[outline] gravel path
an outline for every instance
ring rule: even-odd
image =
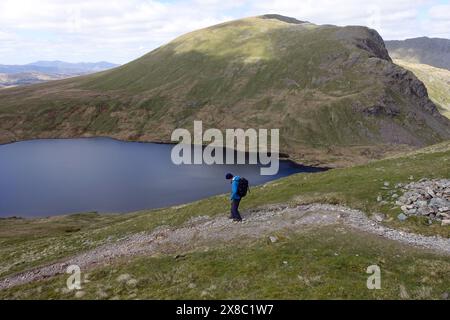
[[[382,226],[377,222],[368,218],[363,212],[339,206],[320,204],[313,204],[294,207],[281,206],[279,205],[250,210],[244,214],[244,221],[240,223],[233,222],[226,217],[215,217],[201,216],[193,218],[180,228],[172,229],[168,227],[161,227],[150,233],[139,233],[131,236],[119,242],[109,243],[64,261],[5,278],[0,281],[0,290],[65,273],[67,266],[75,264],[84,270],[100,265],[105,265],[120,257],[127,257],[160,253],[177,253],[217,243],[225,243],[237,238],[247,238],[251,239],[271,236],[274,232],[285,229],[296,230],[302,230],[310,226],[322,226],[340,224],[346,225],[358,230],[378,235],[385,238],[406,244],[431,250],[450,256],[450,239],[438,237],[429,237],[400,231]]]

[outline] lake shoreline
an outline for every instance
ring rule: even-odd
[[[178,142],[163,140],[139,140],[123,139],[110,136],[80,136],[76,137],[60,137],[38,138],[34,138],[13,140],[6,142],[0,142],[0,147],[3,146],[21,142],[41,140],[61,140],[84,139],[110,139],[115,141],[124,142],[140,143],[147,144],[145,143],[153,144],[174,145],[178,144]],[[283,152],[279,152],[278,160],[288,161],[296,165],[307,167],[313,167],[322,169],[327,170],[333,169],[332,167],[324,165],[319,163],[316,165],[308,165],[291,158],[290,154]],[[246,151],[245,153],[247,156],[250,152]],[[207,144],[203,144],[203,148],[207,146]],[[232,149],[236,152],[238,150]],[[195,144],[191,144],[192,147]]]
[[[0,142],[0,147],[3,146],[22,142],[42,140],[62,140],[85,139],[108,139],[120,142],[125,142],[145,144],[170,145],[175,145],[179,143],[171,141],[162,141],[150,140],[148,141],[124,139],[108,136],[81,136],[79,137],[65,137],[33,138],[26,139],[14,140],[7,142]],[[280,152],[278,159],[280,161],[286,161],[290,162],[295,165],[305,167],[312,167],[327,170],[334,169],[331,167],[320,164],[314,165],[308,165],[299,162],[291,158],[289,154],[284,152]],[[251,154],[247,150],[245,153],[246,155]],[[203,147],[207,146],[207,144],[204,144]],[[232,149],[236,152],[238,150]],[[192,143],[191,146],[195,146]]]
[[[202,182],[194,191],[185,191],[190,182],[183,173],[184,169],[170,162],[171,146],[177,143],[128,141],[107,137],[83,137],[81,138],[56,138],[34,139],[12,142],[1,146],[16,145],[2,150],[5,156],[0,169],[4,171],[5,177],[4,183],[0,184],[7,201],[3,204],[1,220],[10,219],[43,219],[55,216],[67,216],[79,214],[94,214],[105,215],[126,214],[144,211],[161,209],[188,204],[215,196],[226,195],[226,188],[216,179],[228,172],[234,172],[251,180],[253,186],[260,186],[290,175],[300,173],[310,173],[326,171],[326,168],[302,165],[290,159],[280,157],[280,170],[276,175],[268,176],[254,175],[261,169],[261,164],[253,165],[249,163],[248,158],[243,166],[235,165],[227,169],[219,165],[186,165],[190,173],[195,172]],[[136,154],[134,150],[146,150],[162,156],[165,160],[167,155],[172,168],[166,181],[180,185],[153,190],[151,179],[159,181],[161,173],[144,178],[135,175],[143,158],[152,154],[140,153]],[[35,192],[28,187],[30,175],[36,183],[43,182],[46,187],[40,193],[42,198],[36,197]],[[114,190],[107,197],[113,197],[114,201],[99,204],[91,199],[105,197],[104,189]],[[131,171],[122,171],[121,167],[133,159],[138,159],[138,166]],[[147,174],[161,169],[156,164],[142,166]],[[91,169],[89,163],[93,164],[94,171],[90,171],[86,179],[79,175],[86,166]],[[128,190],[139,190],[140,197],[130,201]],[[104,185],[97,185],[98,181],[102,181],[106,178],[121,182]],[[24,209],[17,210],[19,203],[17,199],[27,199]],[[167,196],[173,189],[183,192],[178,197]],[[46,181],[54,181],[67,180],[72,182],[61,185],[61,182],[47,185]],[[82,191],[83,202],[75,200],[80,189]],[[101,163],[95,157],[91,163],[90,157],[99,154],[103,157]],[[118,161],[122,166],[116,167],[117,150],[122,151]],[[70,200],[63,205],[59,200],[61,195]],[[19,151],[21,161],[17,165],[14,156]],[[66,171],[67,163],[72,163],[73,170]],[[53,155],[57,156],[56,168],[53,162]],[[112,158],[108,155],[110,151],[115,150]],[[70,162],[79,156],[83,159]],[[98,152],[98,147],[108,147]],[[28,150],[34,150],[31,155],[27,155]],[[130,149],[123,149],[125,144]],[[154,190],[159,195],[155,198]],[[106,167],[110,171],[103,172]],[[36,169],[40,172],[35,176]],[[123,190],[124,186],[131,189]],[[77,163],[82,163],[79,169]],[[85,190],[91,190],[86,195]],[[38,166],[33,165],[37,160]],[[162,159],[158,155],[156,159]],[[52,190],[58,190],[55,194]],[[91,192],[90,196],[84,197]],[[208,171],[202,174],[209,167]]]

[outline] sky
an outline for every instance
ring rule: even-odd
[[[319,24],[352,25],[363,25],[376,29],[385,40],[402,39],[422,36],[450,38],[450,0],[372,0],[251,0],[247,1],[229,0],[41,0],[0,0],[0,64],[23,64],[41,60],[61,60],[71,62],[86,62],[107,61],[121,64],[131,61],[187,32],[229,20],[270,13],[276,13]]]

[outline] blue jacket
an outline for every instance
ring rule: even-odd
[[[238,190],[238,186],[240,178],[239,176],[234,176],[232,180],[232,185],[231,200],[239,200],[242,198],[237,194]]]

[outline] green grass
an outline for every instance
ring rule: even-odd
[[[450,258],[433,255],[399,245],[393,242],[340,228],[327,227],[319,230],[310,230],[298,233],[284,233],[278,242],[273,244],[266,240],[260,240],[245,246],[236,241],[230,245],[191,252],[177,259],[172,256],[143,257],[125,261],[120,261],[110,266],[97,268],[87,274],[82,274],[82,279],[88,278],[88,282],[81,284],[85,299],[296,299],[441,299],[442,294],[448,291],[450,283]],[[65,290],[67,275],[66,275],[0,292],[0,298],[41,299],[74,299],[74,293]],[[368,276],[365,269],[372,265],[378,265],[381,269],[381,290],[368,290],[366,284]],[[132,279],[136,280],[136,284],[120,282],[116,278],[127,273]]]
[[[315,174],[299,174],[275,181],[263,187],[252,188],[252,192],[242,203],[243,212],[248,209],[275,203],[288,203],[292,205],[306,203],[320,202],[345,205],[362,210],[368,214],[379,212],[386,213],[389,219],[384,222],[389,226],[426,235],[439,235],[450,238],[450,227],[437,224],[428,225],[419,219],[409,219],[402,223],[395,217],[402,211],[392,202],[386,206],[377,202],[377,196],[382,195],[386,200],[395,192],[400,193],[393,187],[398,183],[407,183],[412,175],[416,181],[422,178],[450,178],[450,143],[445,143],[440,145],[400,157],[373,162],[367,165],[343,169],[337,169]],[[181,225],[192,217],[200,215],[214,216],[227,214],[229,204],[227,195],[221,195],[178,207],[120,215],[83,214],[42,219],[0,219],[0,278],[8,275],[61,259],[138,232],[149,232],[162,225],[174,227]],[[390,182],[390,190],[383,190],[384,182]],[[305,246],[300,242],[294,242],[298,247],[306,250]],[[337,244],[345,248],[346,244]]]

